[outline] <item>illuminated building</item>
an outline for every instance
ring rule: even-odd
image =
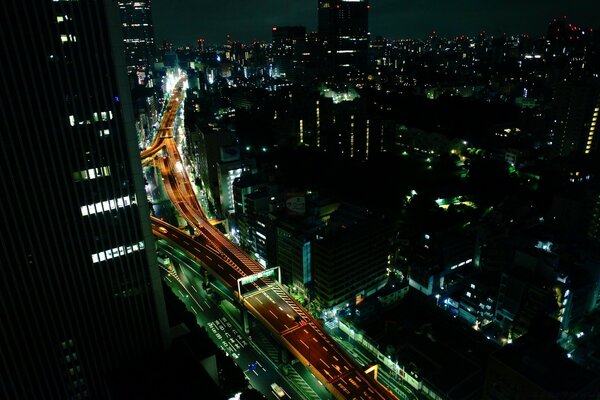
[[[471,231],[464,229],[449,229],[424,235],[409,261],[410,268],[408,272],[410,285],[414,288],[427,295],[437,294],[446,289],[463,281],[464,271],[472,268],[475,251],[475,238]]]
[[[290,78],[297,76],[302,67],[302,55],[306,46],[306,28],[302,26],[280,26],[272,28],[272,50],[273,64],[275,71],[274,75]]]
[[[151,10],[151,0],[117,0],[120,13],[126,66],[131,78],[137,85],[151,88],[154,84],[152,74],[156,53]],[[136,123],[136,131],[141,141],[145,140],[149,135],[153,125],[158,122],[157,103],[158,98],[150,91],[132,90],[132,98]]]
[[[366,72],[368,59],[369,41],[368,21],[369,3],[363,0],[318,0],[318,30],[320,38],[327,52],[327,58],[329,66],[338,78],[344,78]]]
[[[331,117],[324,115],[324,123],[327,117],[331,119],[332,128],[320,134],[320,143],[327,151],[344,157],[367,161],[375,155],[387,152],[391,148],[395,127],[393,121],[383,119],[381,114],[370,106],[367,99],[357,99],[353,101],[341,101],[335,105],[336,100],[334,96]]]
[[[333,212],[339,207],[339,203],[320,198],[316,193],[288,192],[286,196],[285,212],[277,219],[276,238],[276,263],[281,267],[282,281],[295,293],[306,299],[312,297],[311,290],[313,282],[312,245],[317,238],[317,231],[323,228]]]
[[[219,195],[221,210],[223,216],[228,216],[234,212],[234,189],[233,185],[235,180],[244,174],[256,172],[256,162],[254,158],[247,159],[241,158],[239,146],[234,145],[220,148],[221,154],[220,162],[217,163],[217,173],[219,181]]]
[[[4,175],[0,187],[3,215],[0,226],[3,237],[0,261],[0,307],[2,362],[0,368],[0,392],[5,399],[55,399],[110,398],[106,382],[123,368],[134,366],[163,349],[168,341],[168,328],[136,139],[117,8],[115,1],[55,1],[27,2],[34,12],[25,14],[23,1],[5,0],[1,18],[3,26],[18,26],[20,34],[3,36],[4,50],[17,55],[3,75],[7,100],[0,123],[5,136],[0,165]]]
[[[309,298],[309,289],[312,282],[311,247],[311,234],[290,221],[280,220],[277,227],[277,262],[282,268],[282,281],[291,288],[294,293],[300,293],[304,298]]]
[[[596,193],[594,197],[595,197],[595,202],[593,203],[591,217],[589,233],[588,234],[591,239],[599,243],[600,243],[600,193]]]
[[[218,166],[221,161],[228,161],[239,160],[239,151],[233,151],[237,148],[233,145],[235,141],[233,132],[212,124],[196,129],[192,129],[189,134],[190,154],[194,166],[205,185],[205,194],[209,202],[215,205],[216,209],[219,210],[220,192],[220,176]],[[222,151],[222,148],[226,148],[230,151]]]
[[[273,185],[269,185],[261,175],[254,174],[252,175],[243,175],[234,181],[233,186],[234,207],[235,213],[234,224],[236,231],[234,234],[239,237],[240,245],[244,248],[252,252],[264,265],[268,260],[269,246],[273,245],[274,240],[270,238],[271,234],[271,225],[268,214],[272,209],[277,196],[277,187]]]
[[[148,73],[150,72],[155,61],[155,44],[151,10],[151,0],[119,0],[118,4],[120,11],[126,62],[128,72],[137,74],[139,83],[143,83],[147,78]]]

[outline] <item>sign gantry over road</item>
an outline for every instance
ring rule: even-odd
[[[281,274],[280,267],[276,267],[272,268],[269,268],[254,274],[242,277],[237,279],[238,296],[243,300],[243,298],[241,290],[242,286],[253,283],[260,279],[273,276],[275,275],[275,271],[277,271],[277,281],[281,284]]]

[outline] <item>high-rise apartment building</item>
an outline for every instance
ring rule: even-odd
[[[591,156],[597,152],[599,147],[600,132],[597,126],[600,114],[600,90],[594,86],[582,83],[578,84],[572,83],[562,83],[556,88],[554,100],[556,115],[551,132],[553,145],[555,149],[555,154],[562,157],[571,155],[582,156]]]
[[[1,76],[4,96],[0,126],[4,135],[0,152],[0,193],[2,248],[0,261],[0,397],[10,399],[50,399],[109,398],[107,384],[118,371],[133,366],[164,348],[168,340],[168,328],[137,145],[116,0],[55,1],[3,0],[0,6],[0,23],[13,27],[0,40],[5,54],[12,54]]]
[[[326,49],[328,64],[338,78],[346,78],[366,71],[368,61],[369,41],[368,20],[369,2],[365,0],[318,0],[318,31],[322,42]]]
[[[128,73],[137,73],[139,81],[143,82],[147,79],[153,65],[156,52],[151,10],[151,0],[118,0],[123,36],[123,40],[125,47],[125,56]]]

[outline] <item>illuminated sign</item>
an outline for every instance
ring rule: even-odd
[[[240,278],[239,281],[241,285],[245,285],[256,281],[261,278],[273,276],[275,273],[276,268],[271,268],[246,277]]]
[[[241,287],[248,284],[253,283],[262,278],[274,276],[277,270],[277,276],[275,279],[280,282],[281,280],[280,271],[279,267],[273,267],[275,268],[266,269],[257,273],[237,279],[238,293],[241,297]]]

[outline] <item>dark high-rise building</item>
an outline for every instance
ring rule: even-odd
[[[272,57],[276,75],[293,78],[298,76],[302,69],[302,58],[306,45],[306,28],[303,26],[281,26],[272,28]]]
[[[383,220],[379,219],[367,210],[347,204],[342,204],[330,217],[326,227],[316,234],[316,241],[311,242],[311,254],[312,276],[316,298],[324,308],[329,308],[347,304],[358,304],[365,297],[369,296],[385,285],[387,268],[389,264],[392,231],[390,225]]]
[[[125,56],[128,73],[137,73],[139,82],[143,82],[148,79],[148,75],[152,68],[154,62],[156,52],[151,10],[151,0],[118,0],[118,4],[120,11],[123,39],[125,46]]]
[[[563,83],[556,88],[554,100],[556,115],[552,128],[552,140],[556,155],[565,157],[570,155],[581,156],[592,156],[597,153],[599,140],[597,132],[597,127],[600,110],[600,90],[594,86],[585,84]]]
[[[0,153],[0,167],[3,175],[0,185],[2,248],[0,256],[0,397],[10,399],[50,399],[109,398],[107,384],[123,368],[132,367],[164,348],[168,340],[168,328],[136,139],[116,0],[42,1],[5,0],[0,5],[0,23],[16,28],[0,39],[5,54],[15,55],[2,73],[2,84],[5,95],[0,123],[4,138]]]
[[[326,49],[328,64],[338,78],[345,78],[367,70],[369,43],[368,18],[369,4],[367,0],[318,0],[318,30],[320,38]]]

